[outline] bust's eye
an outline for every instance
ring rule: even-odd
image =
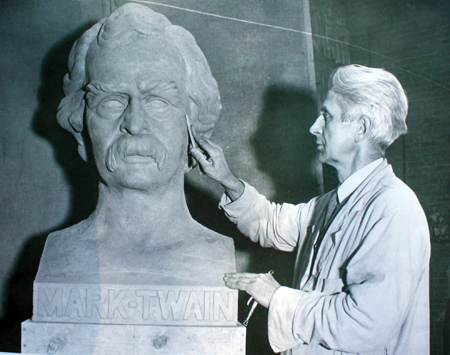
[[[156,97],[150,96],[143,100],[144,105],[147,109],[152,110],[161,111],[165,109],[169,106],[169,103],[165,100],[158,97]]]
[[[119,118],[125,110],[127,106],[127,101],[121,98],[109,98],[104,100],[103,100],[97,108],[97,111],[99,115],[105,118]]]
[[[105,108],[113,108],[111,109],[119,108],[123,108],[125,106],[123,102],[116,100],[109,100],[105,102],[101,105]]]
[[[122,101],[124,100],[113,99],[110,99],[106,100],[101,103],[101,107],[104,109],[110,109],[115,110],[120,109],[124,110],[126,106],[126,103]]]

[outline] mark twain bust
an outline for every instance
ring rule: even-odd
[[[99,175],[99,196],[96,208],[89,218],[69,228],[50,234],[45,247],[36,282],[189,285],[223,286],[222,278],[224,273],[235,269],[233,240],[209,230],[192,219],[186,204],[184,192],[184,174],[190,170],[188,155],[188,135],[185,117],[186,113],[198,132],[209,135],[219,115],[221,107],[218,89],[205,58],[191,34],[182,28],[171,24],[165,17],[141,5],[127,4],[88,30],[73,46],[69,60],[69,71],[64,80],[65,97],[59,107],[58,122],[75,136],[81,157],[87,161],[94,159]]]

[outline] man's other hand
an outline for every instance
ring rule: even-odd
[[[268,308],[273,295],[280,285],[270,273],[261,274],[245,273],[226,273],[224,279],[225,285],[230,288],[245,291],[255,299],[258,303],[267,308]]]

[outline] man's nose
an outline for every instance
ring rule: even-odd
[[[319,135],[322,134],[323,122],[323,116],[321,115],[319,115],[312,126],[311,126],[309,130],[311,134],[315,135]]]
[[[125,133],[126,132],[132,135],[136,135],[140,134],[144,130],[149,130],[149,124],[147,114],[138,101],[131,101],[125,112],[123,121],[120,127],[120,130]]]

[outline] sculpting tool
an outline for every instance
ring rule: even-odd
[[[258,303],[254,298],[252,295],[247,302],[247,305],[251,305],[250,304],[253,299],[253,303],[250,310],[248,315],[246,319],[244,320],[243,325],[247,328],[248,322],[250,318],[254,312],[258,304]],[[272,270],[271,269],[268,273],[268,274],[273,275],[274,271]]]
[[[193,136],[190,120],[187,114],[185,115],[187,126],[188,132],[190,140],[190,141],[192,148],[198,148],[198,146]]]

